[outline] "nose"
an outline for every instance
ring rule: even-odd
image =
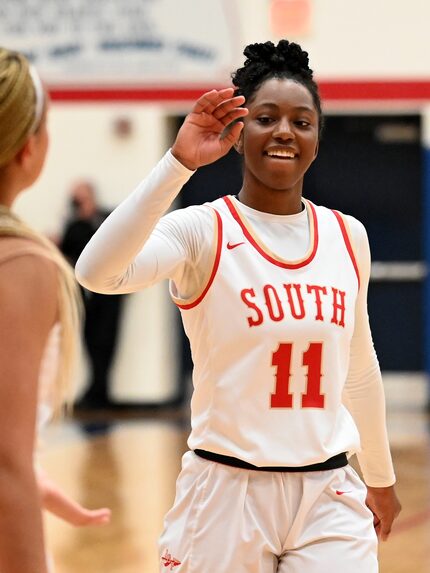
[[[279,140],[286,141],[294,139],[294,132],[292,128],[291,122],[289,121],[287,117],[282,117],[276,124],[273,133],[273,137]]]

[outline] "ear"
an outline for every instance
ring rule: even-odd
[[[319,140],[318,140],[316,145],[314,155],[314,160],[317,156],[319,151]]]
[[[32,161],[32,158],[34,154],[35,144],[35,138],[32,134],[27,140],[19,152],[16,154],[15,159],[21,167],[26,168],[28,164]]]
[[[240,154],[242,155],[243,153],[243,129],[239,137],[239,139],[234,145],[235,150]]]

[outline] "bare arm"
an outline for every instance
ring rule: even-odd
[[[0,351],[0,572],[5,573],[46,573],[46,568],[39,494],[36,483],[33,466],[33,457],[39,369],[42,355],[49,332],[55,321],[57,313],[57,274],[53,263],[39,256],[26,255],[9,260],[0,265],[0,298],[1,302],[0,323],[1,340]]]

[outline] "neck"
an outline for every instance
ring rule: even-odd
[[[2,169],[0,172],[0,204],[8,208],[11,208],[17,196],[21,192],[21,187],[17,183],[14,177],[11,176],[10,172],[6,169]]]
[[[265,188],[254,188],[248,185],[244,184],[238,195],[240,202],[258,211],[280,215],[289,215],[296,214],[302,211],[303,207],[302,202],[302,181],[300,185],[291,189],[285,189],[281,190]]]

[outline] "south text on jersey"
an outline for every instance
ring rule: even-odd
[[[243,302],[249,311],[246,316],[249,327],[259,326],[267,319],[276,322],[286,320],[290,317],[296,320],[301,320],[313,314],[315,321],[327,321],[342,328],[345,328],[346,300],[346,292],[337,288],[310,284],[284,283],[278,287],[268,283],[262,287],[260,292],[254,288],[245,288],[241,290],[240,295]]]

